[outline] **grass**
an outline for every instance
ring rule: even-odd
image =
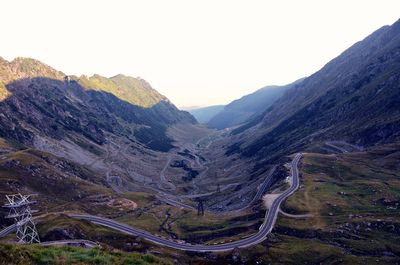
[[[330,259],[332,263],[335,259],[337,262],[340,256],[340,250],[335,248],[335,247],[312,240],[301,240],[294,238],[286,237],[282,237],[282,243],[274,244],[269,248],[269,252],[267,256],[263,261],[276,262],[279,264],[284,264],[293,263],[294,261],[298,264],[303,264],[312,263],[316,264]]]
[[[125,198],[133,201],[136,202],[139,208],[142,208],[154,202],[155,198],[153,194],[144,192],[127,192],[123,194],[123,198],[124,196]]]
[[[197,216],[196,212],[192,211],[176,221],[176,229],[182,238],[190,242],[206,243],[209,244],[216,242],[229,241],[238,239],[255,233],[260,225],[261,219],[241,214],[239,215],[230,213],[222,214],[213,214],[206,212],[204,216]]]
[[[366,163],[364,160],[355,161],[351,155],[338,158],[332,155],[310,154],[305,157],[303,164],[303,187],[286,201],[284,209],[296,213],[313,213],[317,218],[320,216],[326,216],[330,213],[337,213],[337,215],[346,215],[356,212],[360,214],[366,213],[383,214],[381,215],[391,214],[386,207],[372,202],[381,198],[398,199],[398,193],[397,188],[400,183],[398,178],[393,174],[389,172],[377,174],[373,171],[374,165]],[[388,182],[394,185],[388,185],[384,182]]]
[[[155,204],[152,202],[143,206],[141,210],[128,214],[122,216],[117,218],[118,221],[124,223],[140,228],[151,233],[161,235],[170,239],[170,235],[160,228],[161,223],[166,219],[167,211],[170,215],[167,227],[169,231],[181,239],[189,242],[206,243],[211,243],[215,242],[214,238],[217,238],[217,241],[226,241],[231,240],[254,233],[256,231],[254,227],[259,227],[260,219],[256,218],[250,218],[250,220],[244,216],[229,214],[212,214],[206,211],[205,216],[197,216],[197,211],[190,211],[162,204]],[[140,193],[132,193],[128,198],[138,201],[141,196],[148,196]],[[238,217],[241,217],[239,221]]]
[[[399,166],[394,164],[393,160],[398,158],[398,146],[386,146],[360,153],[336,154],[325,154],[309,153],[305,155],[301,163],[302,187],[293,195],[287,199],[282,208],[287,212],[296,213],[311,213],[314,217],[303,219],[294,219],[282,216],[278,218],[276,231],[292,235],[299,242],[289,248],[294,248],[299,244],[306,244],[310,236],[332,247],[345,249],[349,253],[363,257],[355,259],[357,264],[360,260],[374,261],[383,257],[385,252],[389,255],[400,256],[400,237],[397,231],[400,226],[400,217],[395,202],[399,200],[400,175]],[[384,205],[383,200],[393,201],[393,205]],[[331,250],[326,249],[325,253],[335,253]],[[347,255],[340,255],[342,260]],[[291,238],[288,242],[295,240]]]
[[[105,239],[109,236],[117,236],[122,235],[118,232],[113,231],[101,226],[97,226],[87,222],[82,221],[78,219],[71,218],[66,215],[62,214],[50,214],[40,218],[37,226],[39,234],[42,238],[48,236],[54,229],[63,230],[71,230],[78,231],[84,235],[85,239],[97,241],[95,240],[102,235]],[[53,238],[49,239],[53,241]]]
[[[4,138],[0,138],[0,148],[10,148],[12,147]]]
[[[49,214],[51,215],[44,216],[37,220],[37,227],[41,241],[50,241],[62,239],[65,239],[67,234],[76,239],[84,239],[96,242],[122,250],[126,249],[126,244],[136,242],[137,238],[108,228],[77,219],[71,218],[63,214]],[[138,245],[136,250],[142,250],[148,246]]]
[[[280,216],[277,220],[277,226],[269,240],[260,245],[238,251],[247,264],[254,264],[256,260],[262,264],[336,264],[340,263],[347,264],[395,264],[400,254],[400,236],[395,233],[400,226],[400,218],[396,209],[391,209],[379,202],[380,197],[395,200],[399,198],[399,181],[398,168],[390,161],[381,161],[384,156],[389,160],[396,156],[389,150],[383,153],[368,152],[361,154],[348,154],[336,155],[307,153],[301,163],[302,188],[287,199],[283,207],[285,211],[295,213],[313,213],[313,218],[297,219]],[[128,215],[119,218],[120,221],[140,227],[153,233],[168,236],[165,232],[159,232],[159,224],[164,220],[167,209],[173,217],[181,216],[171,224],[171,230],[181,238],[192,242],[196,241],[210,244],[225,242],[238,239],[255,231],[251,226],[257,222],[257,218],[248,220],[227,214],[222,216],[207,213],[202,217],[197,217],[196,213],[191,211],[186,212],[163,204],[154,204],[151,195],[144,193],[128,193],[126,197],[138,202],[141,208],[146,209],[140,216]],[[213,264],[226,264],[233,253],[221,253]],[[192,259],[200,264],[208,258],[200,257]],[[394,232],[389,229],[392,224],[395,228]],[[237,232],[243,227],[246,232]],[[178,254],[185,258],[187,254]],[[171,249],[170,253],[177,253]]]
[[[46,153],[30,149],[23,150],[15,150],[3,155],[0,161],[0,194],[7,194],[18,191],[18,187],[24,187],[26,193],[33,193],[38,194],[38,204],[36,207],[42,211],[61,211],[66,210],[87,211],[89,212],[98,210],[115,211],[112,209],[107,209],[103,206],[96,206],[86,202],[84,198],[94,195],[104,194],[105,195],[112,195],[114,191],[102,185],[102,179],[97,177],[89,170],[74,163],[58,158]],[[8,142],[0,141],[0,145],[5,146],[10,145]]]
[[[278,264],[316,264],[320,263],[327,264],[345,263],[350,264],[368,264],[377,260],[383,264],[395,264],[400,253],[400,235],[395,231],[400,231],[400,219],[397,206],[393,209],[382,203],[382,198],[392,201],[398,201],[400,197],[400,167],[398,163],[398,145],[371,150],[363,153],[334,155],[328,154],[307,153],[301,161],[302,187],[294,194],[287,199],[283,206],[284,210],[291,213],[313,213],[313,218],[297,219],[285,217],[280,215],[277,220],[277,226],[269,240],[263,244],[239,251],[249,265],[256,261]],[[71,210],[103,214],[153,233],[169,237],[164,231],[158,231],[168,211],[174,220],[169,226],[170,231],[186,241],[212,244],[230,241],[254,233],[261,219],[257,217],[248,218],[231,214],[215,215],[206,212],[206,216],[198,217],[195,211],[189,211],[158,203],[152,194],[141,192],[131,192],[120,195],[137,203],[139,209],[122,213],[101,205],[93,205],[85,203],[85,196],[100,194],[112,194],[110,190],[83,179],[86,173],[82,172],[82,178],[67,176],[57,169],[46,163],[42,153],[28,149],[15,150],[0,160],[1,164],[14,160],[20,161],[22,167],[14,167],[0,170],[0,190],[8,190],[10,183],[16,182],[42,194],[39,200],[51,211]],[[15,264],[155,264],[160,261],[158,257],[105,250],[76,250],[72,248],[48,248],[15,246],[10,249],[6,246],[0,248],[1,264],[14,264],[7,261],[9,257],[20,262]],[[179,261],[185,260],[184,264],[192,261],[191,254],[155,246],[141,239],[62,215],[49,215],[41,218],[38,227],[41,236],[50,238],[56,229],[76,231],[86,239],[97,241],[121,250],[127,250],[127,243],[139,244],[132,249],[136,252],[159,251],[167,257],[179,257]],[[217,264],[225,264],[232,253],[218,254]],[[25,169],[31,166],[41,169],[33,175],[29,175]],[[0,139],[0,145],[4,148],[16,148],[4,140]],[[205,256],[200,256],[195,259],[200,264],[209,258]],[[59,192],[56,201],[52,195],[55,191]],[[389,227],[394,226],[394,231]]]
[[[148,87],[140,80],[136,78],[120,75],[110,78],[103,77],[99,75],[94,75],[90,77],[81,76],[78,81],[83,87],[93,89],[104,91],[112,94],[120,99],[124,100],[132,104],[148,108],[151,107],[159,102],[165,98],[154,90],[148,86]]]
[[[390,258],[381,259],[374,257],[361,257],[345,253],[342,249],[320,241],[311,239],[300,239],[288,236],[279,236],[278,239],[280,241],[270,245],[268,252],[261,256],[261,260],[266,264],[270,263],[273,264],[371,264],[392,264],[396,259]],[[379,263],[375,260],[380,260]]]
[[[10,95],[10,93],[2,82],[0,80],[0,101],[2,101],[9,97]]]
[[[159,264],[173,264],[167,259],[158,258],[152,255],[135,253],[130,253],[97,248],[91,249],[87,249],[72,247],[48,247],[21,245],[0,245],[0,264],[14,264],[29,265],[33,264],[42,265],[52,265],[81,264],[112,265],[136,265]]]

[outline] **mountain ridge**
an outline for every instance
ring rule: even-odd
[[[245,95],[240,98],[233,101],[224,107],[225,108],[211,118],[207,125],[217,129],[224,129],[230,127],[238,126],[240,124],[244,123],[248,120],[259,114],[265,110],[278,99],[288,90],[303,80],[302,78],[292,83],[285,85],[281,86],[275,85],[266,86],[252,93]]]
[[[0,59],[0,95],[3,99],[0,103],[0,108],[3,114],[0,120],[0,137],[12,138],[27,144],[32,144],[34,135],[43,133],[49,137],[59,138],[70,134],[71,130],[77,132],[81,132],[89,139],[98,144],[104,143],[104,132],[119,133],[140,141],[148,147],[166,151],[172,147],[172,140],[167,137],[166,132],[167,127],[177,122],[195,123],[194,119],[189,113],[180,111],[165,97],[152,88],[146,81],[120,75],[111,79],[96,75],[91,79],[70,77],[37,60],[26,58],[17,58],[10,62]],[[137,91],[141,91],[142,95],[136,95]]]
[[[397,96],[399,91],[400,53],[400,20],[390,26],[382,27],[361,41],[355,44],[335,58],[288,93],[276,101],[266,112],[259,116],[256,123],[238,128],[236,135],[236,145],[231,145],[227,153],[239,152],[246,156],[260,155],[265,154],[269,157],[275,156],[309,146],[311,142],[336,139],[367,146],[381,142],[385,143],[398,140],[399,122],[399,111],[395,106],[400,103]],[[378,93],[384,89],[386,93]]]
[[[212,106],[193,108],[187,109],[187,111],[193,115],[199,123],[208,123],[210,120],[211,119],[221,111],[222,111],[225,106],[226,105],[212,105]]]

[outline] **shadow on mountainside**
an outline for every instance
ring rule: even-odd
[[[107,133],[114,134],[120,136],[125,136],[132,141],[136,141],[151,149],[166,152],[173,147],[171,139],[167,137],[166,132],[167,127],[178,122],[184,122],[195,123],[194,119],[189,113],[180,111],[173,105],[167,101],[161,101],[149,108],[138,106],[120,99],[112,94],[107,92],[89,89],[72,80],[63,81],[44,77],[20,79],[5,85],[10,94],[0,102],[0,137],[14,140],[25,144],[32,145],[36,134],[60,140],[75,134],[80,134],[99,145],[105,143]]]

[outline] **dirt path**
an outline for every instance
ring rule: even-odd
[[[308,211],[312,217],[315,221],[315,226],[319,228],[324,226],[324,222],[320,217],[319,219],[320,214],[319,216],[320,203],[317,200],[313,199],[311,195],[310,194],[310,190],[313,189],[313,185],[307,185],[305,182],[304,185],[304,196],[306,208],[308,209]]]
[[[176,186],[171,182],[167,180],[165,176],[165,172],[168,167],[170,164],[172,159],[172,155],[169,155],[165,165],[163,169],[160,172],[160,177],[161,183],[167,185],[165,186],[169,186],[169,189],[174,191],[175,189],[176,191]],[[159,184],[159,188],[163,188],[160,186]]]
[[[347,153],[357,151],[363,151],[363,147],[361,146],[354,145],[343,141],[329,141],[325,142],[326,147],[327,146],[337,150],[341,152],[342,153]]]
[[[121,152],[121,147],[117,144],[111,141],[107,144],[107,154],[103,161],[108,167],[108,169],[106,172],[106,178],[107,182],[116,193],[123,193],[123,190],[120,188],[123,187],[123,182],[120,176],[112,176],[110,175],[113,170],[113,164],[114,162],[112,161],[113,157],[119,157]],[[117,152],[114,156],[111,151],[111,144],[113,144],[118,147],[117,148]],[[129,146],[125,146],[125,150],[123,151],[126,151]]]
[[[290,214],[285,212],[281,209],[279,209],[279,213],[280,213],[285,216],[287,217],[301,219],[313,217],[313,215],[311,214],[298,214],[300,215]]]

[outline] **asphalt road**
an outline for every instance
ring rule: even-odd
[[[299,179],[298,164],[303,154],[297,154],[291,163],[291,173],[292,179],[291,186],[284,192],[277,197],[272,204],[270,209],[266,213],[264,221],[257,233],[246,238],[227,243],[212,245],[188,244],[190,243],[179,242],[163,238],[159,236],[150,234],[149,232],[123,224],[110,219],[89,215],[71,214],[68,216],[75,218],[89,221],[93,223],[108,227],[128,234],[143,237],[144,239],[157,244],[180,250],[198,252],[215,252],[228,251],[237,248],[242,248],[247,247],[261,243],[272,230],[274,225],[282,202],[299,188]],[[14,225],[3,229],[5,230],[0,231],[0,238],[16,230]],[[61,242],[50,242],[50,244],[58,244]]]
[[[84,246],[88,248],[93,248],[97,246],[98,246],[98,244],[92,241],[86,240],[75,239],[71,240],[65,240],[51,241],[41,242],[40,245],[47,246],[58,246],[67,245]],[[0,231],[0,238],[5,236],[15,231],[16,229],[16,225],[12,225]]]
[[[280,206],[282,202],[299,188],[299,179],[298,164],[303,154],[297,154],[291,163],[291,171],[292,181],[290,187],[276,198],[267,212],[263,223],[256,234],[250,236],[239,240],[227,243],[212,245],[204,245],[184,243],[163,238],[159,236],[153,235],[146,231],[123,224],[117,222],[109,219],[95,216],[87,215],[74,214],[68,215],[71,217],[89,221],[93,223],[108,227],[128,234],[143,237],[144,239],[157,244],[180,250],[198,252],[215,252],[226,251],[234,249],[247,247],[258,244],[265,240],[266,236],[271,232],[276,221]]]

